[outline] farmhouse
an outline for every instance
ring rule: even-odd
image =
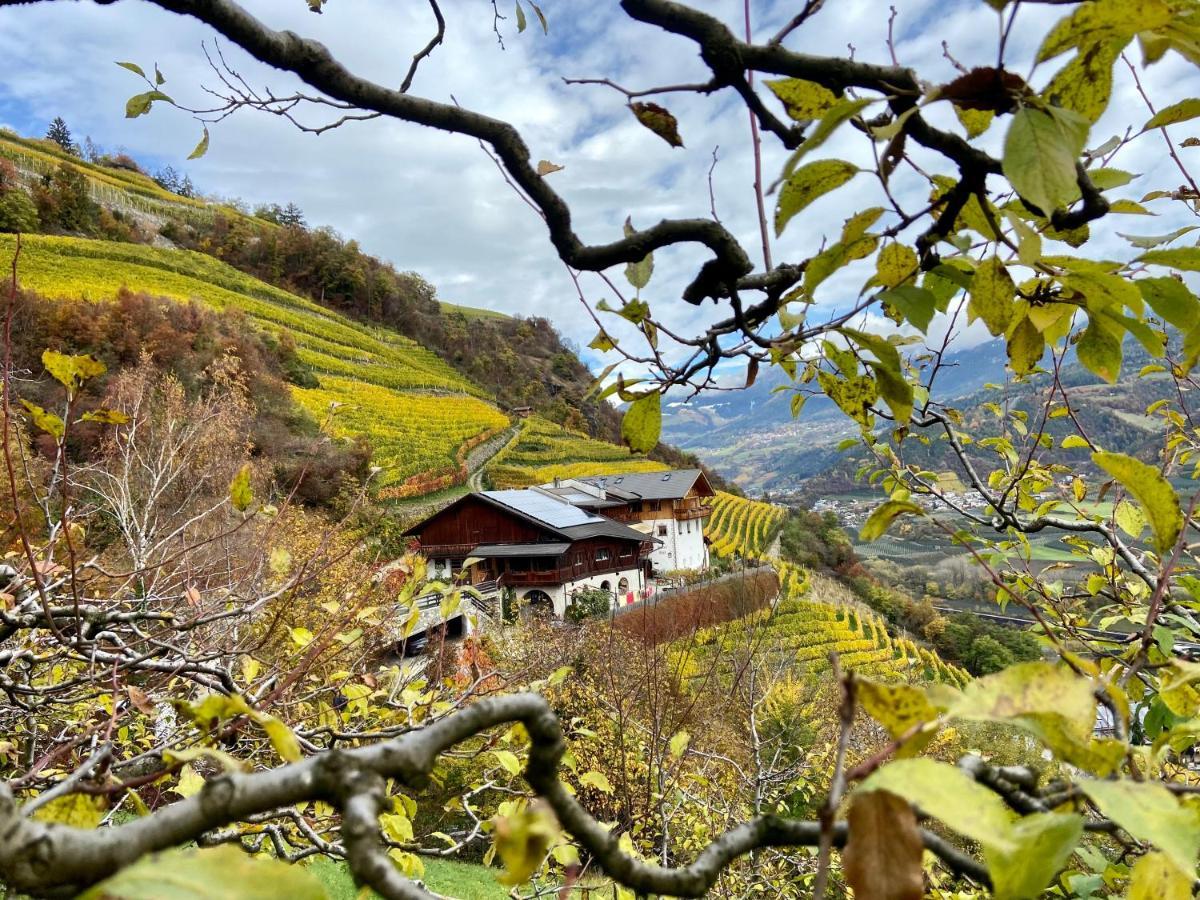
[[[538,489],[485,491],[468,494],[409,529],[405,534],[416,538],[435,578],[459,577],[476,585],[512,588],[520,598],[563,616],[575,593],[585,588],[598,588],[612,594],[618,603],[631,603],[646,592],[650,551],[656,539],[641,531]]]
[[[650,555],[653,570],[657,572],[703,569],[709,565],[709,554],[703,531],[704,520],[711,514],[710,503],[715,494],[702,470],[698,468],[615,475],[598,475],[557,481],[538,488],[580,508],[597,511],[652,536],[658,541]]]

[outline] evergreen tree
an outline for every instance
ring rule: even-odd
[[[60,116],[55,118],[50,125],[46,134],[46,138],[55,142],[64,150],[74,155],[78,155],[78,148],[73,141],[70,130],[64,119]]]

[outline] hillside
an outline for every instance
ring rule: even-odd
[[[368,444],[380,500],[415,497],[463,484],[495,449],[504,453],[489,470],[501,484],[526,484],[581,472],[646,470],[664,466],[617,446],[620,416],[609,404],[588,399],[593,376],[545,319],[514,317],[439,300],[433,287],[414,272],[400,272],[327,229],[307,227],[298,211],[271,206],[249,212],[241,203],[210,200],[179,191],[177,176],[151,176],[125,155],[84,160],[49,141],[29,139],[0,130],[0,196],[27,195],[38,233],[25,235],[17,272],[22,288],[55,301],[109,301],[126,292],[181,301],[196,301],[213,310],[245,317],[287,352],[291,398],[324,433]],[[524,422],[519,438],[504,445],[504,436],[514,423],[507,410],[521,405],[535,409],[538,423]],[[0,234],[0,265],[10,268],[16,238]],[[670,462],[693,461],[663,446],[654,455]]]

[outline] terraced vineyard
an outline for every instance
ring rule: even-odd
[[[883,618],[861,609],[809,599],[794,587],[772,610],[765,610],[729,624],[701,630],[696,637],[697,654],[701,660],[711,659],[713,654],[732,665],[734,648],[745,645],[747,629],[756,631],[766,652],[782,661],[786,656],[798,672],[815,675],[829,670],[829,654],[836,651],[843,668],[873,678],[935,681],[955,685],[965,684],[970,677],[964,670],[946,663],[934,653],[906,639],[891,637]]]
[[[705,528],[705,533],[712,540],[711,550],[722,558],[736,553],[745,558],[763,558],[767,556],[770,546],[782,525],[786,514],[786,509],[775,505],[743,498],[723,492],[717,492],[712,509],[712,514]]]
[[[535,415],[522,421],[521,430],[516,440],[495,457],[486,470],[487,477],[492,486],[499,489],[523,487],[551,482],[554,478],[568,478],[599,474],[615,474],[662,470],[667,468],[664,464],[633,455],[628,449],[594,439],[562,427]]]
[[[102,204],[133,208],[145,213],[186,219],[194,216],[210,219],[218,212],[232,218],[242,218],[246,215],[232,206],[215,204],[203,199],[183,197],[164,189],[149,176],[130,170],[92,164],[67,153],[52,141],[26,138],[6,129],[0,129],[0,156],[9,159],[21,169],[39,175],[49,174],[65,163],[82,172],[87,179],[94,199]]]
[[[100,301],[114,298],[123,287],[184,301],[193,299],[215,308],[241,310],[256,326],[273,333],[289,332],[297,345],[297,355],[319,377],[320,389],[295,389],[296,398],[321,422],[333,411],[334,432],[368,435],[374,445],[383,484],[396,483],[419,473],[457,469],[456,451],[470,438],[507,426],[508,418],[486,400],[487,394],[419,344],[394,332],[368,327],[293,294],[267,285],[203,254],[138,245],[60,237],[25,236],[18,268],[21,285],[50,297],[68,300]],[[16,241],[0,234],[0,265],[8,270]]]

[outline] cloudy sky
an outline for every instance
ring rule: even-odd
[[[137,121],[123,118],[124,101],[140,84],[114,60],[159,65],[169,81],[163,88],[185,105],[203,105],[202,85],[214,83],[200,46],[213,35],[203,26],[135,0],[109,6],[56,2],[0,10],[0,122],[27,134],[41,134],[52,116],[64,115],[79,140],[86,134],[108,150],[123,148],[153,168],[169,164],[185,170],[204,191],[258,203],[295,201],[313,224],[326,224],[402,269],[416,270],[436,285],[442,300],[549,318],[571,339],[585,346],[596,331],[535,215],[520,201],[473,140],[385,120],[355,123],[317,137],[300,133],[283,119],[245,111],[213,128],[211,151],[200,161],[184,163],[201,130],[187,116],[162,105]],[[507,0],[502,0],[504,50],[497,43],[488,2],[446,2],[447,39],[421,67],[412,92],[442,101],[451,100],[511,122],[521,130],[534,156],[566,167],[549,177],[574,209],[576,231],[589,243],[612,240],[627,215],[640,225],[666,217],[711,215],[707,176],[716,152],[713,186],[719,217],[759,259],[747,114],[728,92],[712,96],[668,95],[663,101],[678,117],[685,148],[673,149],[636,123],[618,94],[600,86],[567,86],[562,77],[606,77],[632,88],[700,80],[706,75],[691,44],[626,19],[615,2],[543,1],[551,28],[545,36],[534,21],[519,35]],[[419,0],[329,0],[324,16],[311,15],[303,0],[246,0],[245,5],[273,27],[292,29],[325,42],[356,74],[395,85],[433,29],[429,8]],[[995,64],[998,17],[983,0],[896,0],[895,53],[933,84],[955,77],[942,47],[968,66]],[[837,55],[853,44],[857,58],[887,63],[888,4],[876,0],[836,0],[788,42],[796,49]],[[801,259],[838,231],[849,212],[883,202],[877,187],[864,174],[844,189],[813,204],[773,247],[776,260]],[[715,311],[688,307],[677,297],[702,255],[683,248],[660,254],[646,299],[674,328],[698,329]],[[1152,188],[1177,186],[1181,179],[1153,133],[1134,143],[1114,164],[1142,175],[1123,195],[1137,198]],[[1027,75],[1034,47],[1063,7],[1023,6],[1006,57],[1015,70]],[[1145,87],[1161,106],[1200,92],[1194,69],[1170,56],[1143,74]],[[1113,107],[1091,132],[1093,147],[1127,124],[1148,117],[1124,66],[1119,62]],[[1101,247],[1128,254],[1115,232],[1158,233],[1179,225],[1176,212],[1158,218],[1126,217],[1108,227]],[[252,84],[286,92],[294,82],[227,47],[227,60]],[[798,2],[752,2],[754,34],[764,40],[798,7]],[[819,154],[871,165],[870,144],[847,127]],[[831,311],[854,300],[864,273],[826,284],[822,302]],[[697,3],[741,32],[741,0]],[[918,206],[925,190],[916,176],[895,181],[900,202]],[[785,155],[767,146],[764,169],[769,182],[779,170]],[[613,298],[607,287],[590,276],[583,281],[589,299]],[[1055,60],[1034,72],[1034,85],[1044,84],[1062,62]],[[989,149],[998,153],[1006,119],[985,136]],[[950,110],[930,108],[930,119],[950,125]],[[601,366],[606,360],[588,351],[589,362]]]

